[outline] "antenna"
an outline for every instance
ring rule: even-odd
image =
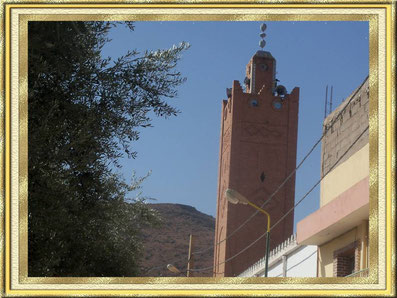
[[[332,106],[333,92],[333,86],[331,86],[330,102],[330,114],[332,111]]]
[[[326,118],[327,114],[327,109],[328,101],[327,103],[328,97],[328,85],[326,86],[325,101],[325,106],[324,119]]]
[[[267,26],[264,22],[260,27],[261,33],[259,34],[261,38],[260,42],[259,40],[259,45],[262,49],[263,50],[264,46],[265,48],[266,42],[264,39],[266,37],[266,33],[264,33],[267,27]]]

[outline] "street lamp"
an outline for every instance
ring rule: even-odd
[[[181,274],[181,271],[172,264],[168,264],[167,267],[168,270],[174,273]]]
[[[227,189],[225,192],[226,197],[229,202],[233,204],[238,204],[238,203],[251,206],[263,213],[267,216],[267,228],[266,249],[266,254],[265,273],[265,277],[269,276],[268,275],[268,265],[270,246],[270,214],[253,203],[251,202],[245,197],[238,192],[232,189]]]

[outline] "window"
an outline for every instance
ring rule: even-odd
[[[359,241],[356,241],[334,252],[333,265],[334,270],[333,275],[336,277],[343,277],[352,274],[360,269],[360,252]]]
[[[260,65],[260,69],[263,71],[267,71],[269,68],[267,64],[265,63],[261,64]]]
[[[255,99],[251,99],[250,101],[250,105],[253,107],[257,107],[258,105],[258,101]]]
[[[281,110],[282,106],[282,105],[281,101],[276,100],[276,101],[273,102],[273,108],[276,110]]]

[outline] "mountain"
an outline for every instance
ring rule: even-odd
[[[193,268],[204,268],[213,266],[213,251],[215,224],[215,218],[198,211],[193,207],[187,205],[177,204],[148,204],[150,208],[156,210],[159,214],[163,222],[161,226],[157,228],[147,228],[143,229],[144,255],[142,266],[142,276],[159,277],[169,277],[186,276],[189,246],[189,235],[193,233],[193,252],[205,251],[194,256],[193,261]],[[166,266],[171,263],[184,273],[179,275],[168,270]],[[206,271],[193,273],[193,276],[203,276],[212,277],[212,268]]]

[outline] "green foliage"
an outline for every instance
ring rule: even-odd
[[[151,110],[158,116],[166,117],[175,115],[179,112],[164,100],[177,96],[177,87],[186,80],[175,69],[181,53],[189,46],[184,43],[167,50],[141,53],[132,50],[115,61],[101,56],[101,49],[108,40],[107,36],[114,23],[104,22],[29,22],[28,91],[29,169],[28,179],[29,195],[28,199],[29,221],[29,276],[137,276],[142,250],[140,231],[142,227],[158,223],[157,213],[146,206],[144,199],[138,198],[128,200],[127,195],[129,191],[138,189],[142,180],[134,180],[131,185],[126,184],[120,176],[113,172],[119,166],[117,161],[124,153],[134,158],[137,153],[130,149],[131,142],[139,138],[139,128],[151,126],[148,114]],[[125,23],[132,30],[133,23]]]

